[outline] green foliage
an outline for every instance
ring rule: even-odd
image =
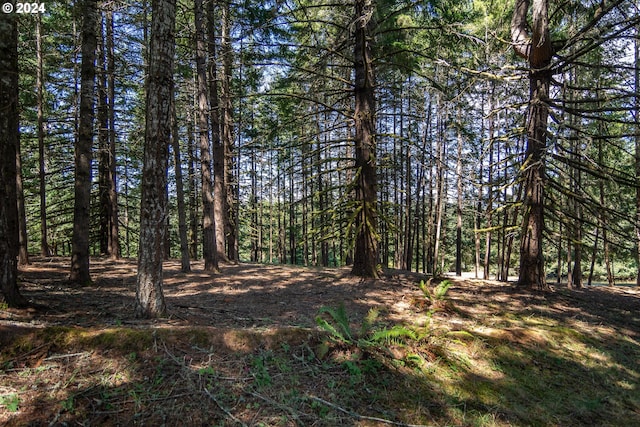
[[[216,373],[214,368],[210,366],[206,366],[208,367],[203,367],[198,369],[197,371],[199,375],[204,376],[212,376]]]
[[[20,402],[20,397],[15,393],[11,393],[11,394],[0,396],[0,406],[4,406],[7,411],[12,412],[17,412],[19,408]]]
[[[428,303],[429,307],[426,315],[430,318],[434,314],[444,308],[447,299],[446,295],[452,284],[449,280],[444,280],[432,287],[430,287],[428,282],[421,281],[418,285]]]
[[[272,360],[272,356],[269,354],[260,354],[253,357],[251,361],[251,374],[255,381],[255,383],[258,388],[262,388],[271,385],[273,380],[269,372],[267,367],[268,363]]]
[[[65,411],[69,412],[73,412],[75,407],[75,400],[73,395],[70,395],[68,398],[63,401],[62,402],[62,407]]]
[[[321,328],[329,333],[332,340],[343,343],[352,344],[353,342],[353,337],[348,316],[344,304],[340,304],[337,308],[327,307],[323,307],[319,310],[319,314],[316,318],[316,324]],[[322,314],[327,314],[330,318],[330,322],[321,317]]]
[[[400,344],[408,340],[411,341],[416,341],[420,339],[419,333],[402,325],[395,325],[391,328],[385,328],[373,332],[368,341],[377,344]]]
[[[444,300],[446,294],[450,287],[452,283],[448,280],[444,280],[437,284],[433,289],[429,288],[429,284],[422,281],[419,283],[419,287],[422,291],[426,299],[432,303]]]
[[[390,328],[378,323],[377,320],[380,312],[376,309],[371,309],[363,320],[357,334],[351,329],[349,317],[343,303],[336,308],[324,307],[320,308],[320,313],[316,318],[316,323],[320,328],[329,333],[330,339],[335,343],[354,347],[366,352],[377,352],[386,346],[392,344],[401,345],[408,341],[418,341],[423,337],[414,330],[404,325],[395,325]],[[322,314],[328,315],[328,319],[323,318]]]

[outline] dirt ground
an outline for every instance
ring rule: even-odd
[[[354,318],[361,318],[373,307],[377,307],[389,322],[415,321],[416,315],[424,309],[414,302],[423,298],[417,285],[426,276],[405,271],[389,270],[381,280],[363,280],[350,276],[348,268],[317,269],[294,266],[248,264],[222,265],[220,274],[205,273],[200,262],[194,262],[190,273],[181,273],[178,261],[168,261],[165,265],[164,288],[169,318],[156,320],[141,320],[134,317],[136,263],[132,260],[113,261],[93,258],[91,267],[93,286],[73,287],[67,283],[69,259],[63,258],[34,258],[32,264],[21,268],[21,291],[37,307],[26,310],[0,310],[0,325],[27,324],[31,327],[55,325],[92,327],[101,326],[142,326],[151,324],[168,326],[207,326],[241,328],[264,327],[313,327],[319,310],[323,306],[335,307],[343,303]],[[544,311],[560,317],[577,319],[596,324],[605,323],[626,329],[632,337],[640,334],[640,291],[631,287],[594,287],[577,290],[558,288],[549,293],[538,293],[503,283],[451,277],[453,284],[447,296],[461,312],[467,311],[475,316],[501,309],[505,311]]]

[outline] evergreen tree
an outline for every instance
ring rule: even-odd
[[[97,39],[97,0],[84,0],[82,7],[83,22],[82,29],[82,55],[79,122],[78,127],[78,136],[75,149],[75,187],[71,266],[70,281],[83,286],[89,284],[91,280],[89,269],[90,259],[90,214],[92,174],[93,127],[94,123],[95,67]]]
[[[164,246],[167,229],[167,181],[168,151],[171,135],[172,106],[174,95],[174,82],[175,28],[176,0],[152,0],[152,21],[149,57],[149,76],[147,80],[146,125],[144,158],[142,180],[142,193],[140,217],[140,235],[135,313],[137,317],[155,317],[164,316],[166,309],[163,291],[163,263],[165,252]]]
[[[4,13],[0,18],[0,289],[4,297],[4,301],[11,307],[23,307],[28,304],[19,291],[17,280],[17,259],[19,245],[16,176],[17,170],[16,157],[18,152],[19,136],[18,79],[18,40],[17,15]]]

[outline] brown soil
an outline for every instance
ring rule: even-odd
[[[390,320],[400,320],[411,314],[408,302],[412,295],[420,295],[417,286],[422,277],[416,273],[396,272],[389,274],[382,280],[363,280],[352,277],[347,268],[324,269],[252,264],[223,265],[219,274],[204,272],[200,262],[193,263],[191,273],[181,273],[179,261],[167,261],[164,267],[164,289],[168,312],[167,319],[143,320],[133,318],[137,264],[131,260],[112,261],[93,258],[91,266],[93,286],[75,287],[67,283],[68,259],[35,259],[32,264],[21,268],[21,292],[37,307],[29,310],[12,310],[0,312],[0,321],[28,322],[33,326],[57,325],[89,327],[115,325],[138,326],[150,325],[177,326],[207,326],[240,328],[257,327],[313,327],[315,317],[322,306],[335,306],[344,303],[348,311],[358,317],[364,314],[372,307],[384,307]]]
[[[26,322],[33,327],[53,325],[94,327],[99,326],[129,326],[160,325],[169,327],[206,326],[243,328],[292,326],[308,328],[314,326],[320,307],[345,305],[348,313],[360,319],[373,307],[381,309],[383,317],[390,322],[415,321],[416,315],[425,309],[415,302],[423,296],[417,285],[425,276],[417,273],[395,270],[387,271],[382,280],[365,280],[352,277],[348,268],[319,269],[294,266],[248,264],[223,265],[221,274],[211,274],[203,271],[201,263],[194,262],[190,273],[181,273],[178,261],[168,261],[164,268],[164,288],[168,311],[167,319],[141,320],[133,317],[133,307],[135,295],[136,265],[132,260],[113,261],[100,259],[92,259],[93,286],[75,287],[67,284],[68,258],[36,258],[32,264],[21,268],[21,291],[36,307],[28,310],[0,310],[0,325]],[[560,287],[549,293],[532,292],[505,283],[450,277],[454,284],[447,296],[461,313],[477,316],[497,310],[516,312],[544,312],[562,318],[580,319],[593,324],[605,323],[625,328],[634,336],[640,332],[640,292],[634,287],[593,287],[571,291]]]

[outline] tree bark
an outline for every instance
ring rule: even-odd
[[[196,37],[196,69],[197,83],[196,94],[198,113],[198,129],[200,152],[203,211],[203,254],[205,271],[219,272],[217,253],[214,211],[214,191],[212,177],[211,148],[211,141],[209,135],[209,106],[207,94],[207,79],[204,16],[202,0],[194,0],[194,10]]]
[[[251,226],[250,230],[251,250],[250,258],[252,262],[259,262],[261,248],[260,233],[261,225],[259,221],[258,209],[259,201],[258,195],[257,168],[256,150],[255,148],[251,150],[250,159],[251,168],[250,177],[251,182],[250,199],[250,204]]]
[[[41,29],[42,25],[41,16],[37,14],[36,21],[36,68],[37,115],[38,149],[39,157],[38,161],[39,169],[40,228],[41,233],[40,242],[40,252],[42,256],[51,256],[51,251],[48,242],[47,212],[46,191],[45,144],[44,139],[45,134],[44,121],[44,69],[42,49],[42,38]]]
[[[634,60],[635,64],[634,85],[636,94],[635,99],[635,168],[636,182],[640,182],[640,97],[637,95],[640,90],[640,24],[636,28],[636,37],[634,43]],[[636,186],[636,242],[636,254],[638,265],[638,271],[636,279],[636,286],[640,288],[640,186]]]
[[[568,275],[568,287],[578,289],[583,287],[582,255],[583,249],[583,230],[584,224],[582,203],[574,196],[571,201],[573,204],[573,211],[575,215],[571,229],[572,236],[568,250],[571,251],[572,246],[574,252],[572,269]],[[569,120],[571,145],[571,150],[574,161],[579,162],[580,160],[579,156],[582,151],[581,141],[576,131],[578,124],[575,115],[570,115]],[[580,195],[582,191],[582,174],[580,168],[575,168],[570,174],[573,195]],[[577,74],[575,69],[569,70],[569,83],[573,88],[577,83]],[[568,94],[569,102],[573,104],[575,98],[573,89],[569,89]]]
[[[355,157],[356,179],[355,192],[356,204],[354,261],[351,273],[356,276],[374,278],[379,278],[378,262],[377,201],[377,193],[375,127],[374,117],[375,113],[374,72],[371,53],[373,40],[372,38],[374,6],[371,0],[355,0],[355,46],[354,50],[355,94],[355,110],[354,115],[355,137]]]
[[[462,124],[461,120],[462,112],[459,106],[458,111],[457,147],[456,176],[457,193],[456,214],[456,251],[455,268],[456,276],[462,276],[462,229],[463,185],[462,181],[463,177],[462,161],[463,151],[463,142],[461,128]]]
[[[495,132],[494,121],[494,115],[496,110],[495,99],[495,84],[491,84],[488,120],[488,131],[489,151],[487,185],[487,206],[485,214],[486,220],[486,226],[487,230],[485,238],[485,246],[484,263],[483,278],[488,281],[490,274],[491,252],[493,237],[493,216],[494,186],[493,173]]]
[[[20,293],[17,281],[17,255],[19,243],[17,224],[18,215],[17,208],[16,167],[16,156],[18,152],[19,137],[18,50],[18,41],[17,18],[15,14],[1,14],[0,19],[0,289],[6,303],[11,307],[23,307],[27,305],[27,301]]]
[[[530,95],[527,128],[527,144],[523,169],[525,174],[524,217],[520,250],[520,265],[518,285],[540,290],[548,289],[544,269],[543,244],[544,215],[545,155],[547,136],[547,123],[549,114],[548,103],[551,74],[549,67],[552,55],[552,48],[548,25],[548,0],[533,0],[532,11],[532,33],[530,41],[527,31],[527,16],[530,0],[517,0],[511,25],[511,33],[514,50],[519,55],[528,60],[530,71],[529,81],[530,85]]]
[[[181,263],[181,272],[191,272],[188,237],[185,200],[184,183],[179,136],[178,123],[175,102],[172,105],[172,131],[171,140],[174,157],[174,165],[176,185],[176,189],[178,216],[178,228],[180,245]]]
[[[23,183],[22,166],[22,160],[19,134],[18,137],[18,142],[16,145],[16,176],[15,174],[16,184],[17,210],[18,242],[18,265],[27,265],[31,262],[29,261],[28,244],[27,221]]]
[[[228,260],[238,262],[238,240],[235,210],[234,173],[233,175],[234,163],[233,118],[232,114],[231,81],[233,54],[231,43],[231,19],[229,2],[224,2],[221,9],[221,52],[223,67],[221,99],[221,135],[223,143],[224,163],[223,168],[224,172],[224,196],[224,214],[223,221],[226,244],[226,251]]]
[[[119,259],[121,255],[119,235],[119,217],[116,164],[116,141],[115,118],[115,63],[114,40],[114,23],[112,10],[107,10],[105,18],[106,34],[106,62],[108,109],[107,113],[108,123],[108,146],[109,156],[108,185],[107,187],[109,203],[109,220],[108,243],[107,249],[109,254],[112,259]]]
[[[171,134],[171,108],[174,90],[173,70],[175,49],[175,16],[176,4],[175,0],[152,0],[152,23],[149,58],[149,76],[147,84],[145,148],[143,165],[140,222],[140,237],[135,312],[136,317],[157,317],[165,315],[166,307],[163,292],[163,276],[164,240],[166,231],[167,205],[167,173],[168,151]]]
[[[198,186],[196,176],[196,152],[194,135],[192,109],[190,108],[186,111],[187,131],[188,171],[189,193],[189,251],[191,259],[198,259],[198,249],[199,245],[198,232],[199,228],[198,213],[199,208],[198,197]]]
[[[99,246],[101,255],[109,255],[109,233],[110,229],[109,224],[109,185],[110,163],[108,110],[105,49],[105,38],[104,19],[100,16],[98,26],[97,61],[97,95],[96,119],[98,126],[98,172],[99,206]]]
[[[225,181],[225,152],[221,137],[221,113],[219,92],[220,88],[218,77],[216,39],[215,2],[209,0],[207,10],[208,48],[209,63],[208,67],[209,99],[211,111],[210,117],[211,125],[211,140],[213,159],[213,183],[216,248],[218,260],[229,261],[225,248],[226,241],[225,232],[226,219],[228,215]]]
[[[441,255],[440,247],[443,241],[445,228],[444,223],[444,212],[446,201],[445,175],[446,173],[446,146],[445,121],[446,113],[442,101],[442,96],[438,94],[438,102],[437,100],[438,110],[436,120],[437,125],[436,136],[435,177],[436,199],[434,209],[434,227],[435,229],[434,236],[432,266],[432,273],[440,276],[443,272],[438,265]]]
[[[70,281],[80,285],[86,285],[91,283],[89,268],[90,207],[92,176],[92,157],[94,110],[95,78],[95,62],[97,42],[97,5],[96,0],[87,0],[83,1],[82,52],[80,102],[80,111],[78,135],[75,151],[75,183],[74,216],[72,242],[72,252]]]

